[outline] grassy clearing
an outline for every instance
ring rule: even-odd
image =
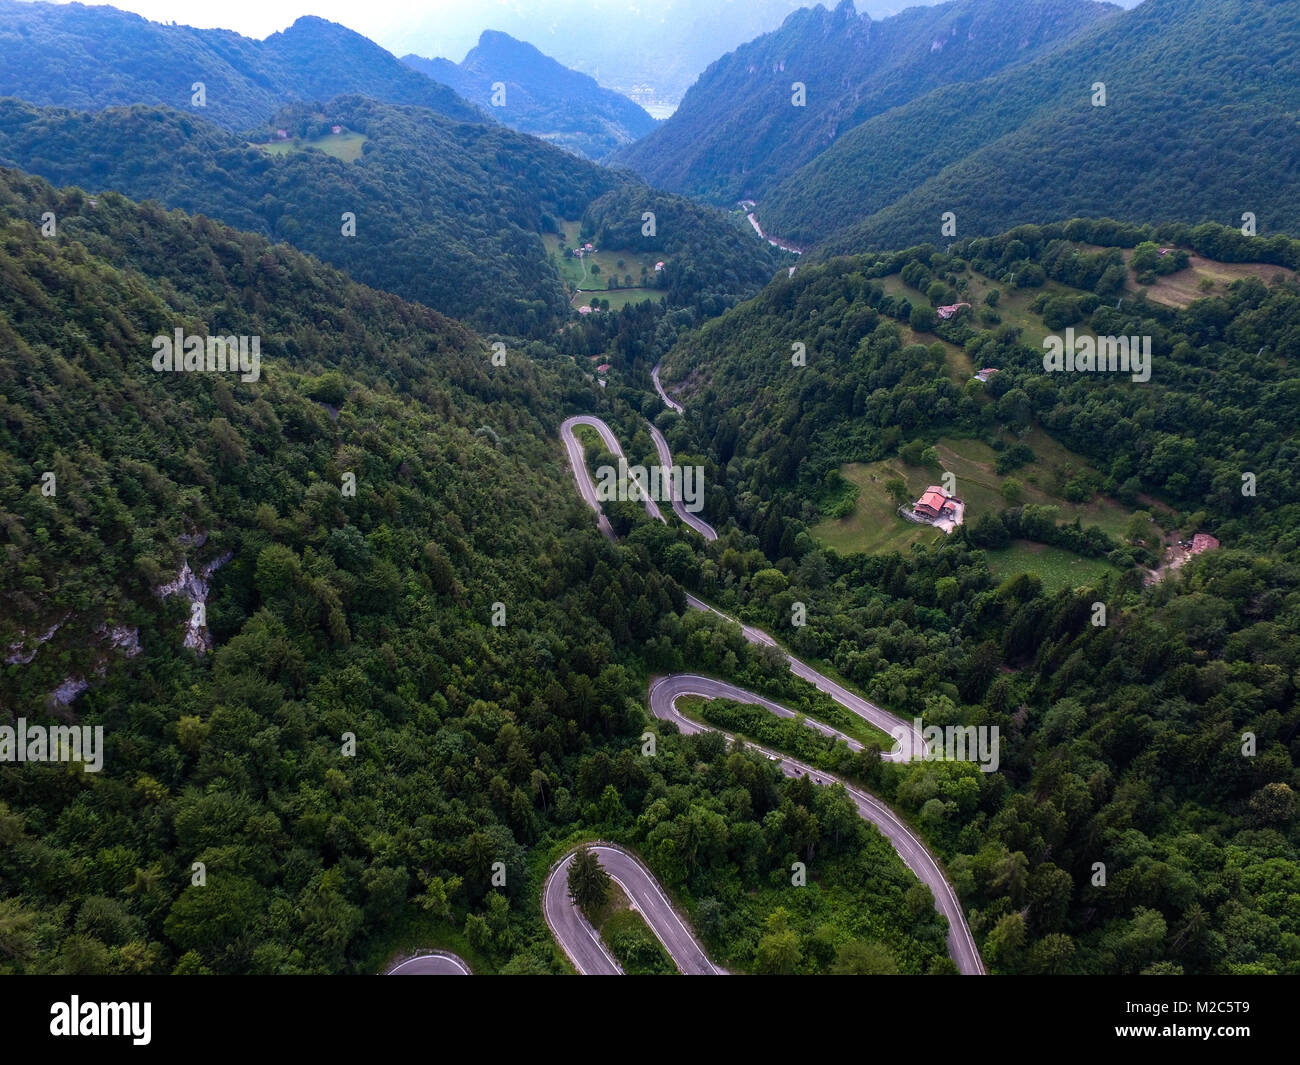
[[[1042,292],[1075,296],[1084,295],[1084,291],[1050,281],[1038,288],[1019,289],[993,280],[973,271],[967,271],[968,290],[961,295],[961,301],[972,303],[972,312],[976,314],[985,307],[984,298],[991,289],[998,288],[1000,296],[996,311],[1004,325],[1011,325],[1022,329],[1021,342],[1033,348],[1041,348],[1044,337],[1056,333],[1046,327],[1039,316],[1029,310],[1030,303]],[[879,279],[886,292],[892,296],[905,298],[913,305],[929,305],[925,295],[906,285],[897,274]],[[973,375],[975,369],[964,352],[954,348],[954,354],[949,361],[950,376],[960,382]],[[928,346],[938,338],[930,334],[916,334],[905,327],[904,340],[910,335]],[[1093,335],[1085,322],[1075,325],[1076,336]],[[958,367],[965,367],[965,376],[956,376],[951,372]]]
[[[348,131],[337,134],[327,134],[321,137],[310,139],[293,138],[289,140],[250,145],[275,156],[284,156],[291,153],[313,148],[346,162],[353,162],[360,158],[363,146],[368,138],[364,134]]]
[[[1260,263],[1222,263],[1189,253],[1190,263],[1187,269],[1159,277],[1155,283],[1145,287],[1149,298],[1154,301],[1182,308],[1197,300],[1225,294],[1234,281],[1248,277],[1256,277],[1268,285],[1278,274],[1289,279],[1295,277],[1295,272],[1282,266]],[[1124,291],[1136,293],[1141,289],[1131,271]],[[1124,256],[1126,264],[1131,259],[1132,251],[1125,248]]]
[[[1119,575],[1121,571],[1103,559],[1085,558],[1063,549],[1018,539],[1006,548],[986,552],[990,572],[996,580],[1001,581],[1022,573],[1031,573],[1040,577],[1045,592],[1052,593],[1065,589],[1096,585],[1105,574]]]
[[[1248,277],[1256,277],[1267,285],[1279,276],[1292,280],[1296,275],[1295,271],[1278,265],[1263,263],[1226,263],[1205,258],[1185,248],[1189,254],[1189,265],[1187,269],[1159,277],[1151,286],[1139,286],[1130,269],[1124,292],[1136,294],[1144,289],[1151,300],[1170,306],[1185,308],[1195,300],[1224,295],[1234,281]],[[1082,250],[1093,252],[1103,250],[1100,246],[1079,243],[1074,245]],[[1132,249],[1121,249],[1126,264],[1131,261]]]
[[[1068,502],[1062,495],[1063,487],[1075,474],[1092,469],[1086,461],[1036,427],[1021,440],[1035,452],[1036,460],[1002,477],[995,472],[997,453],[981,440],[941,438],[937,445],[943,467],[957,476],[957,494],[967,502],[966,521],[973,522],[981,513],[998,511],[1008,505],[1002,494],[1004,482],[1008,479],[1018,480],[1024,488],[1024,502],[1059,506],[1063,522],[1071,522],[1077,517],[1083,525],[1097,525],[1112,536],[1122,537],[1127,527],[1132,511],[1101,495],[1083,503]]]
[[[650,300],[657,301],[665,295],[664,290],[636,288],[605,291],[583,292],[573,300],[573,306],[589,305],[592,298],[607,300],[611,311],[618,311],[628,305]]]
[[[873,463],[853,463],[841,467],[841,475],[858,488],[857,504],[851,513],[841,518],[825,520],[811,530],[813,537],[844,554],[855,552],[882,553],[907,550],[912,543],[934,541],[945,534],[930,527],[909,522],[898,515],[896,505],[885,490],[885,483],[895,477],[903,477],[914,499],[931,481],[924,479],[932,474],[904,464],[896,458]]]
[[[567,220],[559,224],[565,239],[554,233],[540,234],[548,255],[562,280],[575,290],[610,301],[612,310],[628,304],[661,297],[664,291],[653,287],[654,267],[658,260],[654,253],[597,250],[587,254],[581,260],[561,254],[565,247],[574,247],[580,240],[580,222]],[[611,276],[616,276],[622,285],[630,275],[634,287],[610,290],[606,287]],[[580,297],[574,303],[589,301]],[[598,273],[592,271],[592,266],[599,267]]]
[[[1075,475],[1090,468],[1087,462],[1036,427],[1022,440],[1035,452],[1035,461],[1005,475],[996,474],[997,451],[981,440],[944,437],[936,443],[942,469],[909,465],[896,456],[879,462],[847,464],[840,469],[843,477],[858,488],[857,504],[846,517],[824,520],[811,530],[815,538],[842,553],[905,551],[915,542],[933,542],[944,533],[902,519],[884,485],[893,478],[902,478],[913,501],[931,484],[941,484],[943,470],[956,476],[956,494],[966,502],[965,522],[973,524],[981,514],[998,512],[1008,506],[1002,487],[1009,478],[1021,482],[1024,502],[1058,506],[1062,523],[1078,518],[1082,525],[1096,525],[1115,538],[1123,538],[1133,511],[1100,494],[1083,503],[1071,503],[1062,497],[1063,486]]]

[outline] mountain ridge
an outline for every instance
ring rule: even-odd
[[[321,100],[356,91],[393,103],[423,106],[459,121],[492,122],[491,116],[458,96],[452,89],[413,71],[372,41],[342,25],[307,15],[261,42],[228,30],[168,25],[107,6],[0,0],[0,96],[15,96],[40,105],[88,109],[144,103],[192,110],[226,129],[243,130],[260,124],[280,107],[295,100]],[[202,82],[206,99],[202,107],[191,104],[195,83]]]
[[[1120,10],[1113,5],[1062,0],[967,0],[910,9],[881,21],[858,15],[849,0],[829,10],[821,5],[792,12],[778,29],[750,41],[712,63],[684,97],[676,112],[648,137],[615,153],[609,161],[632,168],[653,184],[718,203],[762,198],[767,189],[825,150],[860,123],[943,84],[972,80],[1056,47],[1063,40]],[[802,106],[795,103],[795,82],[804,85]]]
[[[602,87],[592,76],[567,68],[529,43],[497,30],[485,30],[460,65],[443,58],[426,59],[412,54],[403,56],[401,62],[445,84],[513,128],[527,132],[597,161],[655,129],[656,121],[640,106],[613,90]],[[498,104],[497,85],[504,90],[504,104]]]

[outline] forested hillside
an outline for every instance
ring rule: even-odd
[[[954,212],[958,236],[992,235],[1023,223],[1043,223],[1069,216],[1108,216],[1139,223],[1215,221],[1236,226],[1251,211],[1260,233],[1300,233],[1300,139],[1293,116],[1300,101],[1300,22],[1295,5],[1264,0],[1148,0],[1132,10],[1106,20],[1051,53],[973,84],[945,87],[863,123],[770,192],[759,209],[764,228],[776,236],[843,254],[939,238],[943,212]],[[1094,106],[1100,84],[1104,86],[1105,106]]]
[[[928,249],[833,260],[775,281],[757,298],[684,337],[666,359],[662,377],[688,408],[684,419],[626,393],[666,430],[675,453],[698,454],[725,490],[710,494],[705,517],[724,526],[733,517],[750,536],[723,535],[702,560],[664,550],[661,564],[693,591],[784,637],[795,653],[825,661],[857,688],[905,718],[1000,728],[1004,761],[999,773],[981,774],[972,764],[862,765],[867,785],[913,815],[949,863],[987,963],[999,973],[1297,973],[1300,959],[1290,898],[1299,868],[1296,794],[1300,733],[1295,667],[1300,663],[1300,497],[1295,489],[1297,378],[1291,355],[1300,345],[1300,287],[1285,272],[1300,262],[1300,243],[1252,239],[1219,226],[1150,228],[1076,221],[955,244],[951,256]],[[973,514],[950,537],[936,531],[906,551],[841,553],[820,542],[819,505],[838,464],[924,451],[941,435],[991,442],[1012,471],[1033,461],[1042,428],[1077,451],[1075,474],[1098,471],[1059,490],[1084,501],[1111,492],[1146,510],[1130,537],[1056,522],[1057,507],[1008,503]],[[1071,327],[1082,333],[1151,334],[1155,356],[1149,383],[1114,374],[1044,374],[1042,347],[1021,337]],[[1277,264],[1278,282],[1246,277],[1181,309],[1128,293],[1125,279],[1153,283],[1159,248],[1180,245],[1219,260]],[[1050,591],[1031,566],[998,578],[991,570],[1009,535],[1081,557],[1099,549],[1111,564],[1094,578]],[[1143,581],[1162,528],[1183,533],[1210,528],[1223,544],[1156,582]],[[991,291],[1002,294],[944,323],[932,305]],[[969,367],[1000,367],[987,386],[971,379]],[[806,366],[791,365],[793,343],[806,344]],[[805,604],[807,624],[790,625],[796,605]]]
[[[545,907],[575,847],[604,839],[643,861],[706,967],[755,974],[1300,975],[1300,252],[1299,179],[1297,5],[1256,0],[1151,0],[1120,14],[1107,5],[956,0],[873,22],[841,7],[806,11],[711,67],[679,116],[636,148],[667,182],[722,202],[780,182],[757,207],[765,230],[810,244],[806,256],[772,248],[744,219],[571,153],[621,135],[618,106],[520,42],[490,33],[466,70],[506,85],[555,143],[508,128],[340,26],[309,18],[262,42],[89,8],[0,3],[0,67],[30,99],[0,97],[0,974],[369,974],[436,947],[477,975],[582,971]],[[600,526],[580,491],[621,449],[631,465],[699,467],[702,512],[606,499]],[[994,764],[955,754],[892,761],[881,722],[917,720],[995,738]],[[25,723],[103,728],[102,766],[14,757],[8,731]],[[647,927],[616,893],[600,927],[629,973],[670,969]],[[1111,372],[1072,363],[1121,339],[1135,361]],[[169,96],[202,76],[215,113]],[[161,364],[172,342],[214,365]],[[791,81],[805,81],[807,109],[789,105]],[[1070,370],[1044,362],[1070,344]]]
[[[313,17],[301,17],[289,28],[260,42],[227,30],[161,24],[111,7],[0,0],[0,96],[15,96],[36,104],[85,109],[144,104],[188,110],[231,130],[255,127],[289,101],[325,101],[346,93],[358,93],[389,102],[426,107],[460,121],[493,122],[486,113],[456,95],[454,91],[410,69],[368,39],[337,24]],[[203,84],[204,105],[194,105],[195,83]]]
[[[592,77],[565,67],[527,43],[488,29],[461,63],[406,54],[401,60],[411,68],[449,86],[514,129],[530,133],[593,160],[601,160],[617,148],[648,134],[656,123],[644,109],[618,93],[600,86]]]
[[[273,124],[302,132],[335,122],[366,138],[360,158],[350,163],[312,149],[275,157],[198,119],[175,111],[137,107],[85,114],[0,101],[0,161],[91,192],[106,187],[206,215],[296,246],[348,271],[353,277],[487,329],[516,334],[544,335],[569,312],[566,294],[538,234],[555,230],[559,219],[580,217],[591,202],[617,188],[639,242],[643,211],[658,203],[673,217],[674,203],[691,228],[665,221],[659,231],[678,249],[692,249],[673,269],[698,259],[693,278],[678,286],[675,294],[688,301],[707,291],[734,299],[752,294],[773,275],[778,254],[755,236],[717,213],[654,192],[628,178],[504,127],[455,123],[427,111],[345,96],[319,112],[303,107],[280,113]],[[355,236],[343,236],[344,212],[355,214]]]
[[[758,297],[684,338],[664,361],[664,381],[683,380],[687,397],[697,395],[712,455],[727,468],[731,499],[752,499],[746,525],[763,515],[764,548],[778,547],[781,510],[794,518],[820,497],[827,472],[843,463],[878,460],[919,439],[928,443],[946,433],[991,440],[999,452],[1038,424],[1095,465],[1102,476],[1080,490],[1137,498],[1149,492],[1190,513],[1199,511],[1226,534],[1264,549],[1276,541],[1300,505],[1300,489],[1290,472],[1299,454],[1294,420],[1285,415],[1300,401],[1300,375],[1290,356],[1300,348],[1300,303],[1293,280],[1271,285],[1252,277],[1181,309],[1125,292],[1124,251],[1150,242],[1188,247],[1219,260],[1278,264],[1277,274],[1300,265],[1300,241],[1243,237],[1238,231],[1210,225],[1155,228],[1079,220],[1061,225],[1021,227],[998,238],[958,242],[948,254],[928,245],[898,253],[836,258],[772,282]],[[1149,383],[1118,373],[1044,373],[1042,335],[1068,327],[1089,335],[1150,336],[1153,356]],[[973,300],[975,307],[945,323],[933,307]],[[1000,371],[986,386],[971,379],[972,370],[988,366]],[[790,364],[794,343],[805,344],[807,366]],[[1240,492],[1244,472],[1254,473],[1257,497]],[[1013,302],[1027,313],[1010,318]]]
[[[852,0],[844,0],[831,11],[820,5],[792,12],[778,29],[749,42],[712,63],[686,95],[675,113],[654,133],[615,154],[612,161],[633,168],[652,184],[725,204],[747,197],[763,201],[769,188],[824,151],[861,122],[946,84],[974,81],[1040,54],[1118,10],[1112,4],[1054,0],[968,0],[915,7],[879,21],[855,13]],[[793,83],[804,85],[803,102],[795,105]]]
[[[70,676],[88,685],[61,714],[105,730],[107,751],[99,775],[56,764],[0,764],[0,971],[39,973],[368,973],[410,936],[451,937],[480,972],[562,972],[536,900],[548,853],[574,836],[617,835],[646,852],[667,884],[694,903],[712,948],[736,966],[771,967],[764,925],[784,944],[809,943],[804,971],[829,971],[840,947],[870,938],[874,958],[903,972],[950,971],[938,923],[916,919],[915,881],[842,795],[786,779],[761,755],[732,753],[717,737],[664,735],[656,759],[640,756],[645,672],[716,660],[778,691],[793,679],[711,618],[686,614],[682,589],[648,565],[645,547],[616,548],[601,537],[575,494],[553,432],[561,416],[600,403],[593,380],[544,343],[512,350],[499,368],[483,342],[453,321],[356,283],[285,246],[109,193],[91,199],[9,171],[0,173],[0,343],[0,459],[3,712],[48,722],[47,694]],[[260,374],[154,372],[152,337],[184,331],[260,337]],[[787,909],[768,872],[814,850],[836,885],[811,909]],[[183,645],[193,614],[185,597],[158,594],[185,566],[206,573],[206,651]],[[58,220],[54,237],[39,231],[46,213]]]

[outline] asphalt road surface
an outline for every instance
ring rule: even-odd
[[[890,842],[903,861],[932,892],[937,910],[947,918],[949,926],[948,941],[949,953],[962,974],[983,975],[985,970],[954,890],[926,846],[886,804],[863,790],[825,771],[808,766],[782,753],[754,744],[749,745],[780,764],[781,771],[788,777],[809,776],[818,784],[841,783],[857,806],[860,816],[874,824]],[[649,699],[651,712],[659,719],[674,722],[683,733],[716,731],[732,740],[731,734],[692,721],[676,709],[676,701],[685,696],[699,696],[707,699],[724,698],[771,708],[771,701],[722,681],[690,674],[677,674],[652,681]],[[794,713],[781,707],[786,717]]]
[[[679,971],[687,975],[722,975],[725,971],[714,965],[648,869],[630,852],[610,844],[595,844],[590,847],[604,869],[619,886],[662,944]],[[568,893],[567,874],[575,852],[570,852],[552,868],[543,889],[543,910],[547,924],[560,945],[580,975],[618,975],[624,972]]]
[[[449,952],[437,951],[405,960],[389,971],[386,975],[472,975],[468,965],[459,957]]]
[[[709,541],[715,541],[718,535],[714,529],[695,514],[687,510],[683,501],[677,497],[681,493],[673,490],[670,484],[671,507],[678,518]],[[656,448],[661,467],[669,470],[673,468],[672,456],[667,442],[660,430],[651,423],[647,423],[651,436]]]
[[[776,640],[762,630],[744,624],[688,593],[687,598],[688,605],[697,610],[708,611],[739,625],[746,640],[751,643],[772,646],[781,651],[792,672],[813,684],[847,709],[887,734],[896,736],[893,750],[882,752],[882,758],[893,761],[910,761],[913,751],[919,753],[925,750],[925,742],[921,732],[911,723],[903,720],[847,690],[810,666],[781,649]],[[902,743],[898,738],[898,729],[904,729],[906,738]]]
[[[809,775],[818,783],[841,783],[853,799],[861,816],[873,823],[891,843],[903,861],[931,891],[937,908],[949,920],[948,949],[961,974],[985,974],[985,970],[954,889],[925,845],[885,803],[857,787],[778,752],[752,745],[777,763],[788,777]],[[881,757],[905,761],[926,748],[915,726],[868,702],[783,650],[774,638],[757,628],[740,623],[689,593],[686,598],[691,608],[710,611],[737,624],[748,642],[776,647],[786,659],[792,671],[865,720],[891,735],[902,726],[906,738]],[[795,715],[785,707],[722,681],[686,674],[656,679],[650,690],[650,709],[657,718],[674,721],[684,733],[704,732],[706,727],[689,720],[674,708],[676,699],[687,694],[711,698],[724,697],[759,705],[789,718]],[[553,931],[568,952],[571,943],[583,958],[582,965],[573,953],[568,954],[580,972],[620,972],[581,914],[570,915],[570,926],[562,929],[551,919],[551,893],[559,871],[557,866],[547,883],[543,904]],[[582,423],[597,429],[611,454],[622,455],[617,439],[604,422],[590,415],[567,419],[560,428],[580,493],[597,514],[602,532],[613,540],[613,532],[602,512],[573,427]],[[809,724],[825,734],[841,735],[818,722]],[[647,501],[647,511],[662,521],[662,515]],[[559,898],[567,903],[567,884],[561,885]],[[582,927],[585,923],[588,943],[583,942]],[[557,901],[555,908],[557,922],[561,917]],[[660,457],[666,457],[666,441]]]
[[[583,448],[574,431],[576,426],[583,425],[596,429],[608,451],[617,457],[625,457],[619,441],[605,422],[593,416],[577,416],[566,419],[561,425],[560,432],[579,491],[585,501],[596,511],[599,529],[610,539],[614,539],[614,533],[600,505],[595,484],[587,468]],[[653,500],[644,499],[645,510],[651,517],[661,521],[666,521]]]
[[[652,370],[652,379],[655,389],[665,405],[679,414],[684,414],[684,409],[682,405],[668,396],[661,383],[659,375],[659,365],[657,364]]]

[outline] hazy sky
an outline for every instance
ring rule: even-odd
[[[644,16],[665,5],[661,0],[364,0],[123,0],[118,0],[110,6],[135,12],[154,21],[175,21],[201,28],[225,28],[259,39],[285,28],[301,15],[314,15],[339,23],[370,38],[396,54],[442,55],[459,62],[483,29],[498,28],[508,31],[525,23],[546,24],[549,14],[585,9],[605,15],[624,7]],[[878,17],[935,0],[856,0],[857,10]],[[726,7],[742,20],[757,5],[740,0],[692,0],[689,8]],[[782,7],[816,6],[808,0],[787,0]],[[547,51],[544,32],[530,42]],[[1120,0],[1121,6],[1133,7],[1139,0]],[[832,7],[837,0],[822,0],[825,6]],[[769,27],[758,27],[751,37]]]

